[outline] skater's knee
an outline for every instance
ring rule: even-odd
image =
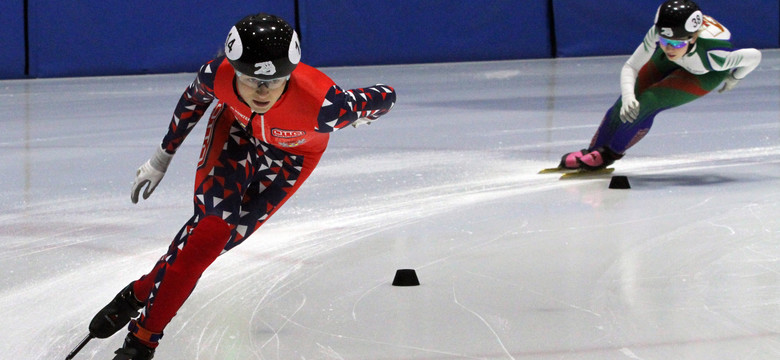
[[[207,216],[200,220],[189,236],[185,245],[182,251],[182,255],[187,253],[187,257],[198,263],[209,263],[218,257],[228,241],[231,233],[231,228],[222,218],[215,216]]]
[[[225,237],[229,236],[230,231],[230,227],[227,222],[220,217],[215,215],[209,215],[202,218],[198,223],[193,231],[193,232],[200,231],[205,232],[210,235],[214,237]]]

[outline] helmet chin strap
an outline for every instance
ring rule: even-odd
[[[696,43],[698,39],[698,36],[701,31],[702,30],[698,30],[691,38],[691,40],[689,43],[688,48],[685,54],[686,56],[694,51],[695,51]]]

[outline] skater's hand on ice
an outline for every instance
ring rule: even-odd
[[[633,123],[633,121],[637,119],[639,112],[640,108],[640,104],[637,100],[634,95],[622,95],[622,105],[620,111],[620,118],[623,123],[629,122]]]
[[[722,93],[728,91],[729,91],[735,87],[740,80],[734,77],[733,73],[731,73],[724,79],[724,83],[723,87],[717,92]]]
[[[359,118],[352,122],[352,126],[355,127],[365,124],[369,125],[380,117],[388,113],[394,107],[396,96],[395,90],[390,86],[383,84],[378,84],[368,88],[355,89],[345,92],[352,97],[350,101],[362,104],[362,106],[358,106],[354,112],[358,113]],[[349,108],[355,108],[355,105],[350,105]]]
[[[360,118],[356,120],[351,124],[354,128],[356,128],[362,125],[369,125],[374,121],[366,118]]]
[[[142,188],[146,187],[143,193],[143,199],[147,199],[155,189],[162,179],[173,156],[162,149],[159,146],[154,155],[137,170],[135,179],[132,185],[131,192],[131,200],[134,204],[138,202],[139,195]]]
[[[356,128],[361,125],[365,125],[363,124],[369,125],[374,121],[375,121],[381,116],[388,113],[391,109],[383,109],[369,115],[363,118],[358,119],[352,123],[352,126]]]

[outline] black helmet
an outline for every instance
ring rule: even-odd
[[[225,43],[225,53],[230,63],[235,70],[245,75],[261,79],[267,80],[289,76],[297,65],[301,57],[301,51],[297,33],[283,18],[263,13],[248,16],[236,23],[229,33]]]
[[[667,0],[658,9],[655,19],[655,26],[660,36],[671,39],[689,39],[701,28],[703,20],[703,15],[698,5],[692,1],[686,0]]]

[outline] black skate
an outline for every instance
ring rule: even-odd
[[[153,358],[155,350],[141,343],[136,337],[131,334],[128,334],[122,347],[115,351],[116,356],[112,360],[149,360]]]
[[[132,283],[116,295],[112,301],[97,313],[91,321],[89,327],[90,334],[97,338],[108,338],[126,326],[130,320],[138,316],[140,309],[145,305],[136,300],[133,291]]]

